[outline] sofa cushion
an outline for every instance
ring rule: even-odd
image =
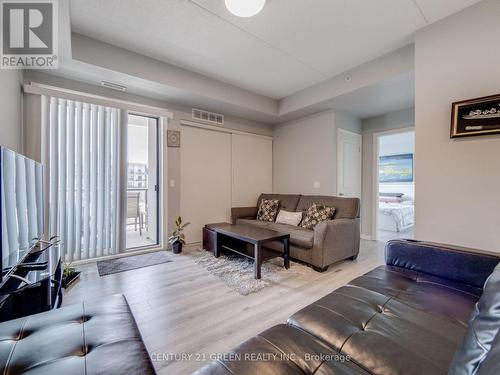
[[[290,234],[290,244],[308,249],[313,247],[314,239],[314,232],[303,228],[281,223],[271,222],[265,222],[257,220],[245,219],[238,219],[236,224],[244,224],[256,226],[265,228],[277,231],[283,233]],[[282,249],[281,243],[277,248]]]
[[[349,198],[330,196],[310,196],[302,195],[298,203],[296,211],[306,211],[313,203],[330,207],[335,207],[336,211],[335,214],[334,219],[354,219],[359,216],[359,198]]]
[[[261,200],[257,214],[257,220],[270,222],[274,222],[275,219],[278,213],[279,205],[279,200],[271,199],[265,199]]]
[[[314,231],[303,228],[281,223],[270,223],[267,228],[283,233],[290,234],[290,244],[308,249],[313,247],[314,241]]]
[[[426,283],[421,284],[413,278],[399,275],[388,268],[381,267],[355,280],[296,313],[289,319],[288,323],[313,335],[337,350],[351,357],[356,364],[374,374],[431,374],[446,373],[450,362],[465,333],[465,323],[441,311],[443,305],[434,309],[418,295],[413,299],[412,294],[422,288],[423,293],[428,292]],[[477,298],[466,293],[447,289],[438,296],[444,299],[443,304],[450,302],[457,308],[457,301],[461,301],[460,309],[470,310]],[[446,285],[446,281],[442,280],[442,285]]]
[[[257,220],[255,219],[237,219],[236,222],[236,224],[243,224],[256,226],[260,227],[265,228],[271,224],[273,224],[270,222]]]
[[[292,326],[280,324],[269,329],[250,339],[219,360],[204,368],[195,374],[231,375],[272,374],[300,375],[309,374],[326,374],[332,375],[369,374],[347,358],[313,336]]]
[[[352,281],[349,284],[394,298],[403,303],[416,309],[423,310],[429,313],[459,322],[462,326],[466,327],[469,316],[482,292],[476,288],[453,282],[442,278],[430,276],[417,272],[398,267],[388,266],[381,266]]]
[[[318,223],[326,221],[332,220],[335,213],[335,207],[329,207],[313,203],[305,213],[301,226],[306,229],[313,229]]]
[[[275,200],[273,199],[279,200],[280,204],[279,205],[280,209],[293,212],[297,211],[297,205],[301,196],[302,195],[283,194],[279,194],[265,193],[260,195],[257,204],[258,208],[262,199],[270,199]]]
[[[481,364],[488,354],[494,339],[499,331],[500,323],[500,263],[487,280],[485,284],[483,294],[475,307],[470,319],[465,337],[460,347],[456,353],[450,367],[450,374],[463,375],[475,374]]]
[[[34,373],[39,374],[155,374],[154,369],[139,332],[133,316],[125,299],[121,294],[98,299],[91,300],[49,311],[1,323],[0,328],[0,369],[6,374]]]

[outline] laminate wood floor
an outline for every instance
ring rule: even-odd
[[[290,315],[355,278],[384,263],[383,250],[385,243],[361,240],[361,250],[357,261],[344,261],[332,266],[324,273],[313,272],[290,279],[283,284],[271,286],[251,295],[243,296],[231,290],[218,278],[199,265],[188,254],[172,255],[173,262],[153,266],[100,277],[95,263],[77,266],[82,271],[81,280],[65,292],[63,306],[84,300],[119,293],[124,294],[128,300],[149,353],[159,374],[189,374],[210,361],[216,355],[227,351],[249,338],[276,324],[285,322]],[[183,253],[190,252],[188,247]]]

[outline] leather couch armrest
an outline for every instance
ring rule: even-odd
[[[255,219],[257,215],[257,211],[258,211],[257,207],[235,207],[231,208],[231,224],[235,224],[237,219]]]
[[[491,347],[483,361],[480,365],[478,371],[475,373],[478,375],[493,375],[498,373],[498,365],[500,362],[500,329],[496,335],[492,342]]]
[[[385,250],[386,264],[392,266],[401,267],[477,287],[482,288],[486,280],[500,260],[500,254],[496,253],[436,243],[410,240],[392,240],[387,243]]]

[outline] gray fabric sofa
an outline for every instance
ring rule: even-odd
[[[332,196],[320,196],[277,194],[261,194],[255,207],[236,207],[231,209],[231,220],[233,224],[246,224],[263,227],[290,234],[290,253],[291,257],[309,264],[317,271],[326,271],[329,265],[348,258],[355,260],[359,252],[360,236],[360,227],[359,210],[360,202],[358,198],[348,198]],[[274,222],[267,222],[256,220],[257,211],[262,199],[277,199],[280,203],[279,209],[294,212],[304,212],[314,203],[325,205],[336,209],[333,220],[320,223],[312,230]],[[282,243],[270,243],[267,247],[282,252]]]

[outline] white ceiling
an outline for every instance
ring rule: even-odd
[[[331,101],[331,108],[343,110],[348,112],[362,119],[380,115],[391,112],[413,107],[415,102],[415,75],[412,73],[392,77],[388,79],[352,92],[338,96]]]
[[[416,30],[473,4],[481,0],[269,0],[263,11],[255,17],[246,19],[235,17],[226,11],[223,0],[71,0],[72,29],[76,32],[218,79],[272,98],[282,98],[410,43]]]

